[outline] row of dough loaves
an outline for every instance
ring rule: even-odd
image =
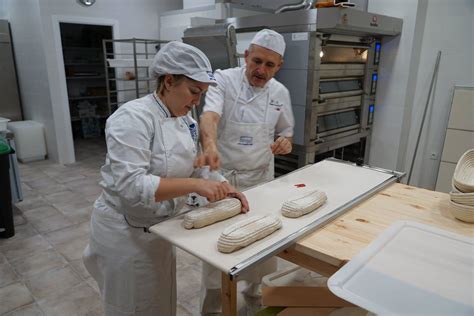
[[[278,217],[271,215],[257,215],[242,220],[226,228],[218,240],[218,250],[225,253],[229,253],[249,245],[254,242],[267,236],[279,229],[282,225],[281,221]],[[208,205],[187,213],[184,218],[183,225],[186,229],[201,228],[237,215],[241,210],[241,204],[239,200],[235,198],[228,198],[223,200],[208,204]],[[296,218],[314,211],[326,202],[327,198],[326,193],[316,190],[307,193],[295,199],[285,202],[282,207],[281,211],[284,216],[292,218]]]

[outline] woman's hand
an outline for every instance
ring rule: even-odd
[[[227,188],[229,192],[228,192],[227,196],[236,198],[240,200],[242,205],[242,213],[247,213],[249,210],[249,206],[248,201],[243,193],[238,191],[231,185],[226,181],[222,182]]]
[[[229,187],[224,184],[227,182],[222,182],[210,180],[202,179],[196,179],[196,185],[195,192],[200,195],[205,197],[211,202],[217,201],[222,199],[228,196],[229,192]]]

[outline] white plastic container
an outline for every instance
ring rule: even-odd
[[[473,264],[474,238],[457,234],[434,227],[410,221],[401,221],[393,224],[381,234],[370,244],[328,279],[328,286],[333,293],[347,301],[366,309],[378,315],[474,315],[473,294]]]
[[[16,146],[16,152],[18,160],[24,163],[39,160],[44,160],[47,154],[45,141],[43,124],[33,121],[18,121],[8,123],[8,129],[13,132]]]
[[[7,123],[11,120],[6,118],[0,117],[0,131],[8,130],[7,129]]]

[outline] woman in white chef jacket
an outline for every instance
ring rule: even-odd
[[[105,165],[101,168],[103,192],[95,202],[91,222],[90,242],[83,254],[84,265],[99,285],[106,315],[175,315],[176,301],[175,258],[174,248],[170,244],[147,231],[149,227],[166,217],[175,213],[183,206],[186,194],[195,192],[211,201],[218,200],[232,194],[242,200],[244,213],[249,208],[244,196],[227,183],[222,177],[214,173],[215,179],[202,179],[192,165],[197,153],[197,124],[188,114],[194,105],[199,104],[200,97],[210,84],[216,85],[209,60],[199,49],[183,43],[171,42],[162,47],[155,57],[150,69],[153,75],[158,78],[157,92],[124,104],[107,120],[106,129],[107,155]]]

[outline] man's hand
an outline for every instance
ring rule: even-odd
[[[236,198],[240,200],[242,205],[242,209],[241,212],[243,213],[247,213],[249,210],[249,205],[247,200],[244,194],[243,193],[238,191],[231,185],[226,181],[222,182],[226,187],[228,191],[227,196]]]
[[[220,168],[220,159],[219,154],[216,148],[212,148],[212,149],[205,150],[204,152],[199,154],[196,158],[194,162],[194,168],[201,168],[205,166],[209,166],[210,170],[216,170]]]
[[[292,150],[292,145],[291,141],[287,138],[282,136],[280,136],[271,146],[272,153],[275,155],[284,155],[290,153]]]

